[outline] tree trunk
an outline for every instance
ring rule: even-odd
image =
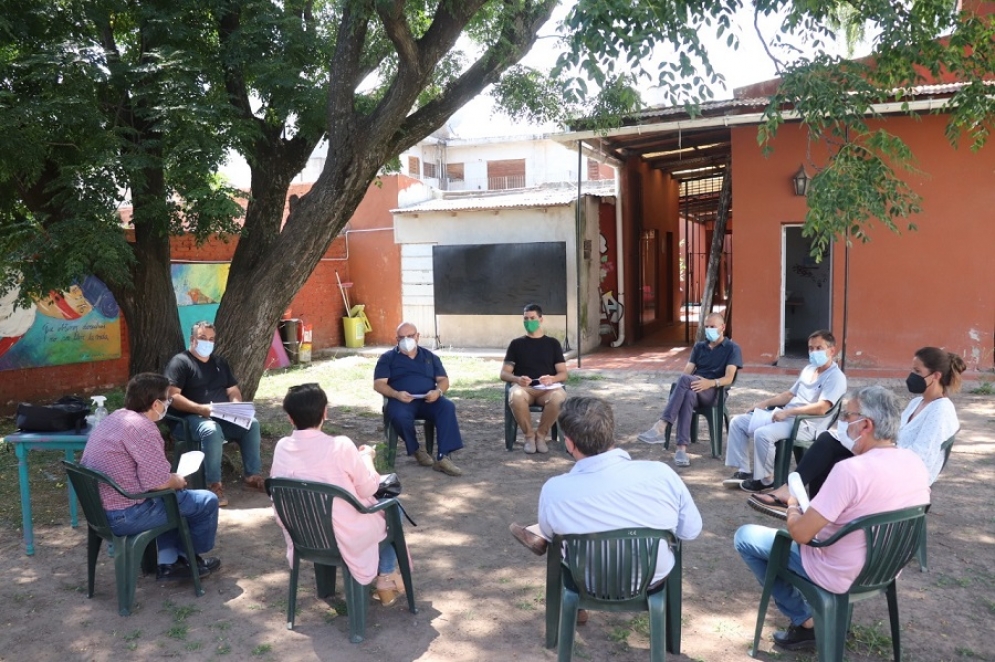
[[[727,160],[724,172],[717,213],[710,249],[706,275],[699,311],[699,322],[697,334],[697,341],[704,339],[704,320],[712,311],[712,303],[717,285],[724,245],[725,233],[730,206],[731,194],[731,164]]]

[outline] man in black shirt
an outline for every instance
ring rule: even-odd
[[[527,334],[513,340],[508,347],[501,372],[501,379],[512,384],[508,394],[510,408],[524,435],[524,449],[527,454],[548,452],[547,436],[559,413],[566,396],[563,386],[567,379],[567,368],[561,345],[557,339],[545,335],[542,329],[542,308],[535,303],[525,306],[523,319]],[[529,407],[534,404],[542,405],[543,409],[537,428],[533,428]]]
[[[261,473],[260,444],[260,424],[254,417],[248,429],[227,421],[211,419],[211,402],[241,402],[242,397],[238,384],[226,359],[213,353],[216,336],[214,325],[204,320],[192,325],[190,348],[171,358],[164,372],[170,383],[168,394],[171,400],[170,413],[187,419],[195,434],[199,436],[204,454],[205,477],[209,489],[217,495],[220,507],[228,504],[221,480],[222,449],[226,439],[236,441],[241,449],[245,475],[244,482],[247,487],[264,490],[264,479]],[[172,433],[183,436],[185,427],[178,423]]]

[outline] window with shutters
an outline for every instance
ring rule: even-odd
[[[414,177],[420,177],[420,161],[418,157],[414,156],[408,156],[408,174]]]
[[[525,187],[526,164],[525,159],[511,159],[505,160],[487,161],[488,190],[494,190],[521,188]]]

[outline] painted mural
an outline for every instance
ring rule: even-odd
[[[184,346],[189,345],[189,333],[193,324],[201,320],[214,321],[220,302],[225,290],[230,268],[230,263],[199,263],[195,264],[173,264],[171,268],[172,281],[179,314],[181,332]]]
[[[120,307],[102,280],[90,275],[61,292],[52,290],[46,297],[33,300],[26,306],[17,306],[18,290],[12,290],[0,297],[0,370],[13,370],[115,359],[121,357]]]

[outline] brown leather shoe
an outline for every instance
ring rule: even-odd
[[[245,486],[258,491],[265,492],[265,479],[260,475],[252,475],[246,477],[243,482]]]
[[[228,501],[225,495],[222,483],[219,482],[209,484],[208,489],[216,495],[218,499],[218,503],[219,507],[224,507],[228,505]]]
[[[516,523],[510,523],[509,528],[512,535],[521,543],[529,549],[535,554],[541,556],[546,553],[548,546],[548,542],[543,538],[533,533],[520,525]]]
[[[583,625],[588,622],[589,614],[588,610],[584,609],[578,609],[576,620],[576,625]]]

